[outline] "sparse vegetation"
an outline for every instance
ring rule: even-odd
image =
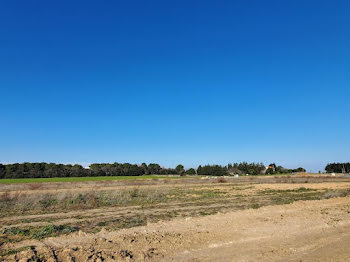
[[[332,190],[327,190],[324,194],[324,198],[329,199],[329,198],[342,197],[349,196],[350,194],[350,189],[346,189],[348,190],[336,190],[338,191]]]
[[[44,238],[53,236],[57,236],[61,234],[66,234],[74,232],[78,230],[78,228],[70,226],[71,225],[62,225],[56,226],[52,224],[50,225],[39,227],[32,227],[24,228],[14,227],[4,228],[0,233],[4,235],[15,235],[20,236],[24,239],[29,238],[37,239],[39,240]]]
[[[0,251],[0,258],[2,257],[11,255],[16,254],[22,251],[26,250],[30,248],[29,246],[25,246],[23,247],[22,247],[14,249],[9,249]]]
[[[251,208],[256,209],[260,208],[261,206],[261,205],[257,203],[253,203],[251,207]]]

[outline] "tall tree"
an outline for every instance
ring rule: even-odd
[[[6,177],[6,166],[2,164],[0,164],[0,179],[2,179]]]
[[[177,165],[176,169],[175,167],[176,173],[181,175],[185,173],[185,170],[183,165],[179,164],[180,165]]]

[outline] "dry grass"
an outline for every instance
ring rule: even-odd
[[[350,189],[345,189],[347,190],[341,190],[333,191],[335,190],[330,190],[326,192],[325,191],[324,198],[328,199],[331,198],[340,197],[344,197],[350,195]]]
[[[323,188],[317,184],[305,185],[305,181],[320,183],[321,178],[310,178],[286,176],[282,177],[245,177],[237,179],[225,178],[186,180],[181,183],[161,179],[154,184],[148,185],[149,181],[143,181],[127,186],[111,186],[110,181],[93,182],[93,189],[90,183],[63,184],[57,183],[53,185],[41,184],[25,185],[26,191],[17,190],[24,185],[14,186],[12,190],[4,190],[0,196],[0,210],[3,233],[0,237],[0,243],[20,241],[38,236],[44,237],[56,234],[63,234],[70,231],[64,229],[68,226],[87,232],[96,232],[104,228],[111,230],[145,225],[149,222],[163,221],[179,217],[203,216],[223,212],[251,208],[260,208],[261,206],[286,204],[301,200],[312,200],[345,196],[350,195],[349,183],[327,183]],[[35,215],[30,218],[26,215]],[[107,208],[108,207],[121,207],[119,208]],[[328,190],[325,186],[331,186]],[[11,226],[16,229],[10,230]]]
[[[132,187],[134,188],[120,189],[98,190],[86,192],[62,191],[55,193],[44,193],[39,190],[35,193],[11,193],[5,192],[0,198],[0,209],[1,217],[14,215],[35,214],[40,214],[56,212],[61,212],[73,210],[87,209],[111,206],[121,207],[130,206],[152,205],[162,203],[179,202],[197,201],[219,197],[225,192],[213,192],[209,190],[195,190],[190,187],[141,187]]]
[[[29,191],[30,190],[37,190],[41,188],[42,186],[42,184],[38,183],[32,183],[28,184]]]

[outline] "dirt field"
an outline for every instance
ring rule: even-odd
[[[64,183],[17,184],[0,185],[0,222],[1,226],[0,239],[0,261],[350,261],[350,179],[341,177],[295,176],[282,176],[280,177],[265,177],[215,178],[157,179],[137,181],[111,181]]]

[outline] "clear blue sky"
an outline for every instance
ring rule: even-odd
[[[156,162],[169,167],[182,163],[187,167],[210,163],[226,164],[230,162],[243,161],[275,162],[286,167],[302,166],[314,171],[322,170],[329,161],[349,161],[350,152],[350,1],[260,1],[187,1],[24,1],[0,1],[0,162],[7,163],[11,162],[38,161],[88,164],[92,162]]]

